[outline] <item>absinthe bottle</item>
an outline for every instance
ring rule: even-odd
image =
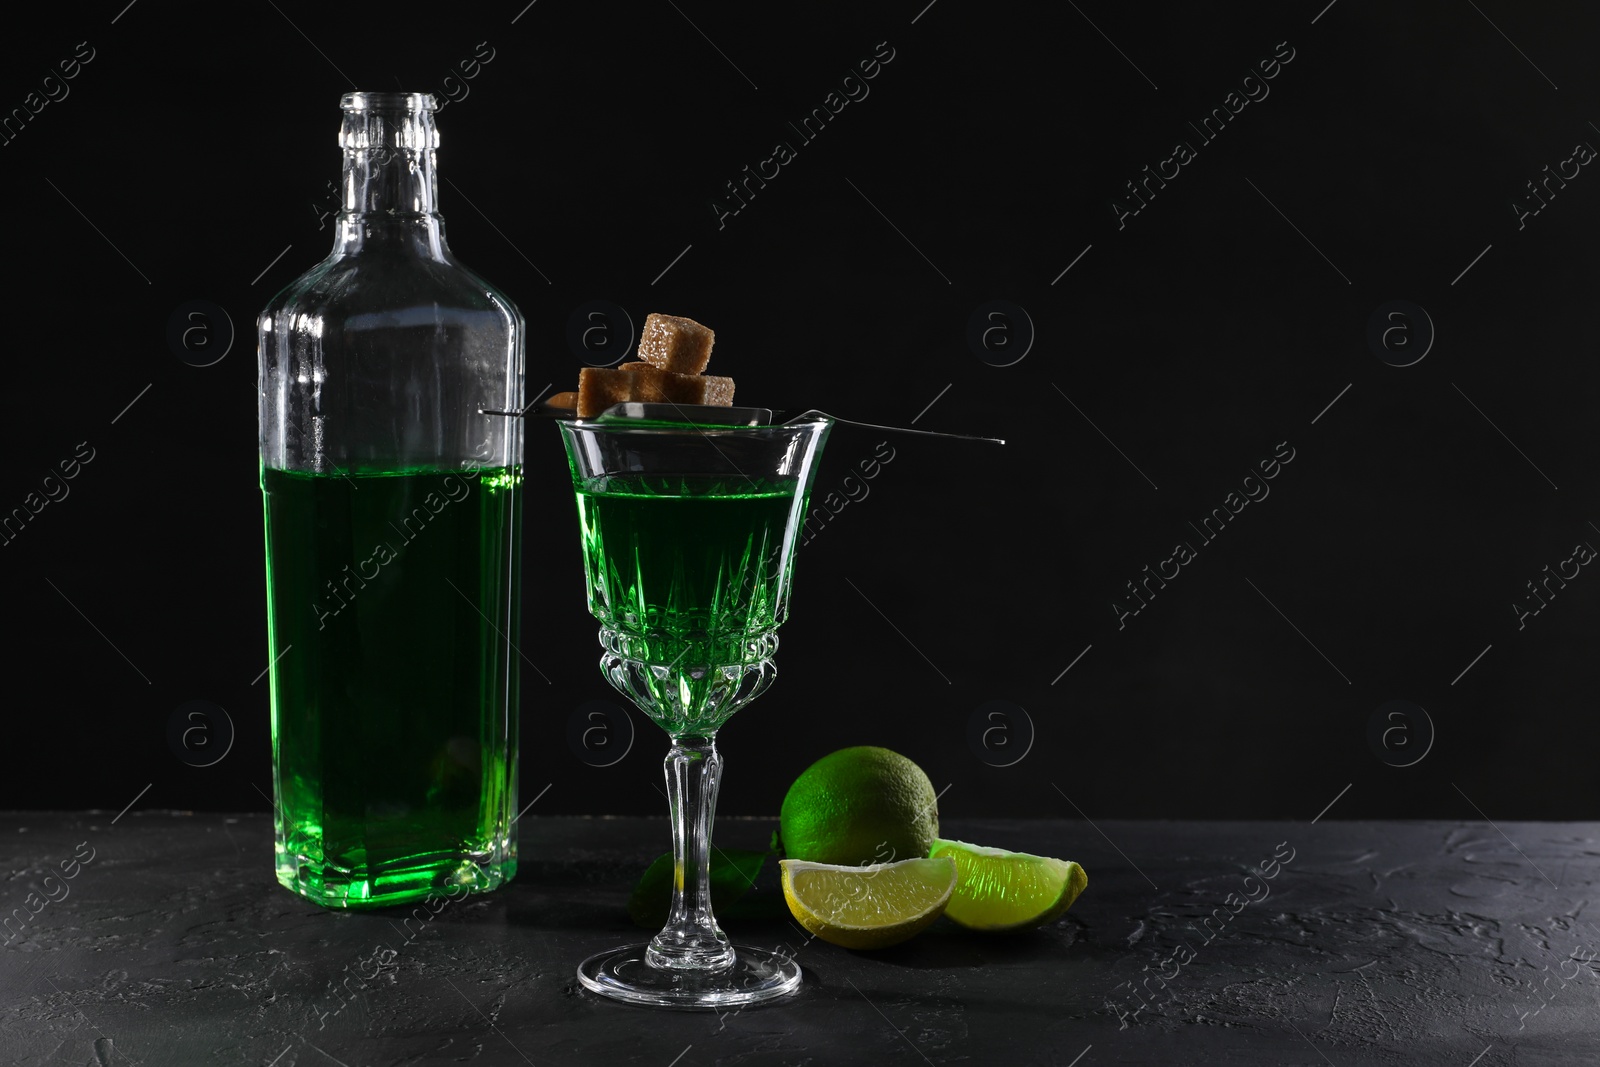
[[[260,458],[265,520],[277,879],[286,887],[328,907],[374,906],[496,888],[515,874],[522,420],[482,412],[523,409],[525,324],[511,301],[452,257],[437,208],[436,145],[431,95],[398,93],[350,93],[342,98],[343,199],[331,255],[276,295],[258,318]]]

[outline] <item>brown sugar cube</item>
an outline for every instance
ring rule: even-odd
[[[732,378],[660,370],[653,366],[646,366],[638,369],[625,371],[636,379],[632,400],[645,402],[731,406],[734,388]]]
[[[635,383],[634,377],[631,373],[614,369],[600,368],[583,368],[580,373],[576,412],[579,418],[591,418],[614,404],[632,400]]]
[[[646,316],[640,335],[638,355],[641,360],[667,371],[689,374],[701,374],[709,363],[715,332],[691,319],[652,313]]]
[[[734,381],[726,377],[685,374],[661,370],[653,365],[634,370],[615,368],[585,368],[581,371],[577,413],[580,418],[591,418],[614,404],[631,401],[637,402],[731,406],[734,393]]]
[[[637,371],[649,367],[654,367],[654,365],[646,362],[630,362],[619,364],[616,369],[630,371]]]
[[[702,383],[702,398],[697,403],[712,406],[732,406],[734,391],[734,382],[731,377],[704,375],[697,375],[696,380]]]
[[[567,391],[554,394],[542,401],[546,407],[571,410],[578,407],[579,393],[574,391]]]

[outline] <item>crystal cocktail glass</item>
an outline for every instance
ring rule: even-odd
[[[713,814],[723,764],[714,739],[727,718],[765,691],[775,676],[776,629],[787,615],[794,553],[818,459],[833,420],[823,417],[777,425],[714,425],[605,417],[560,423],[577,498],[590,612],[600,621],[601,669],[607,680],[669,734],[672,743],[665,761],[675,864],[673,896],[667,925],[647,944],[610,951],[583,961],[577,976],[596,993],[635,1003],[688,1008],[724,1008],[758,1003],[791,993],[800,985],[799,966],[788,956],[731,944],[713,917],[708,884]]]

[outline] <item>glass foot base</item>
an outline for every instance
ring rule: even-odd
[[[730,969],[703,975],[653,967],[645,962],[646,945],[636,945],[600,953],[584,961],[576,971],[584,987],[600,995],[632,1003],[677,1008],[710,1010],[759,1004],[795,993],[801,984],[801,970],[792,958],[755,948],[735,946],[736,960]]]

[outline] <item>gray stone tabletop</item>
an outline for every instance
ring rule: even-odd
[[[808,938],[789,920],[770,861],[756,889],[720,916],[737,943],[793,947],[806,973],[803,991],[785,1003],[723,1015],[652,1010],[601,1000],[578,987],[573,968],[587,954],[648,935],[629,924],[624,905],[635,878],[668,844],[665,819],[526,817],[520,824],[520,873],[507,889],[439,907],[332,913],[295,897],[273,881],[269,816],[130,811],[124,814],[11,813],[0,817],[0,991],[0,1064],[400,1067],[428,1063],[645,1065],[1016,1064],[1094,1067],[1111,1064],[1483,1067],[1600,1064],[1600,929],[1589,903],[1600,874],[1600,823],[1184,822],[946,820],[946,837],[1080,860],[1089,872],[1089,889],[1058,923],[1022,935],[975,935],[944,921],[897,949],[857,954]],[[719,845],[763,849],[775,820],[722,818],[716,825]]]

